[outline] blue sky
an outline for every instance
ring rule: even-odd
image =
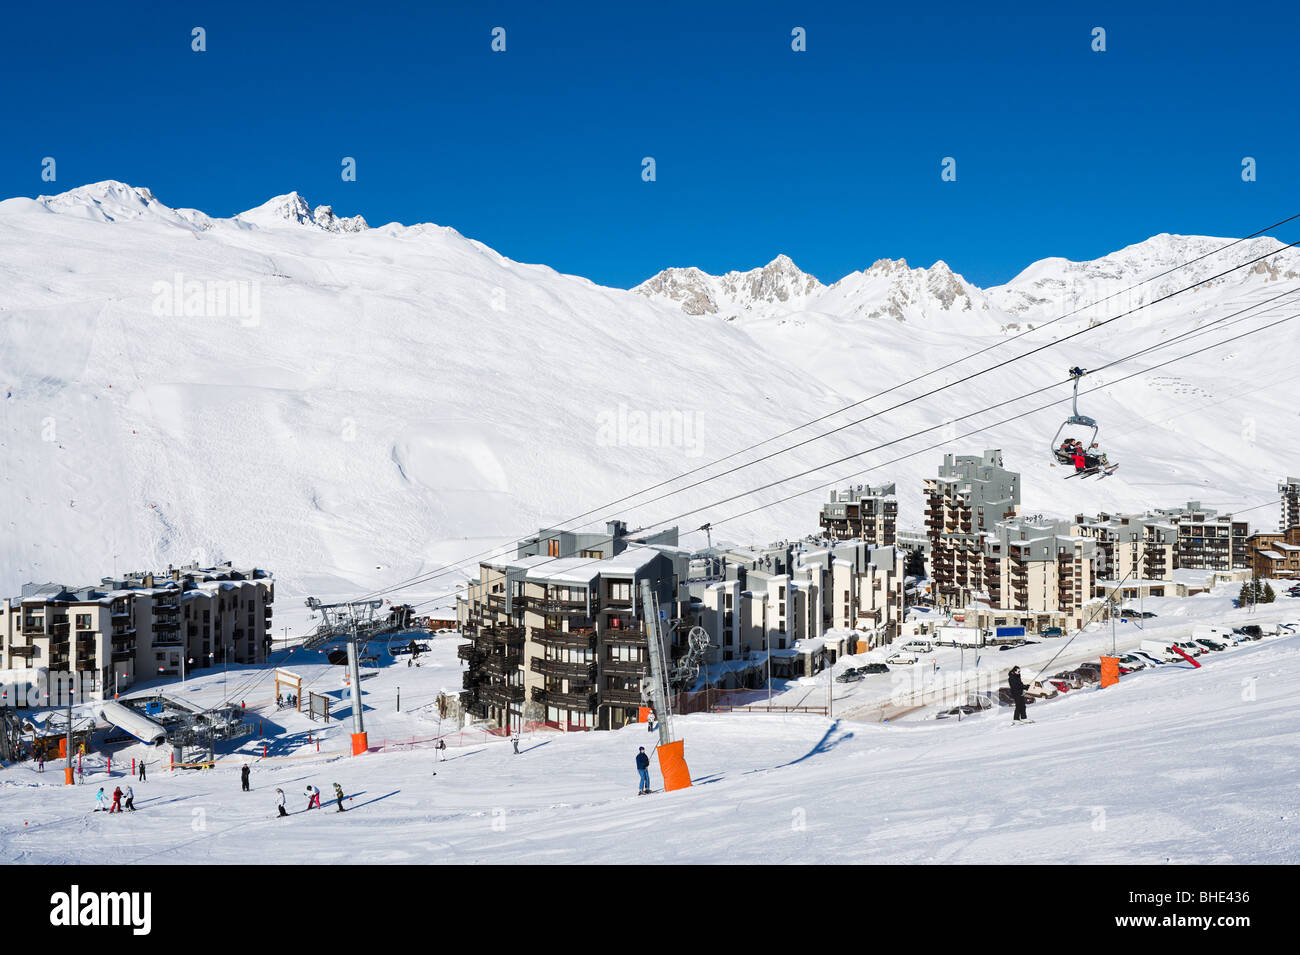
[[[452,226],[515,259],[546,264],[610,285],[631,286],[666,266],[694,264],[712,272],[756,267],[782,252],[826,282],[888,256],[927,266],[939,257],[982,287],[1006,281],[1035,258],[1092,258],[1159,232],[1241,235],[1300,210],[1300,142],[1295,105],[1297,7],[1293,4],[1147,4],[1135,15],[1128,4],[975,4],[747,3],[563,4],[484,2],[449,8],[442,4],[181,2],[166,4],[17,4],[9,6],[0,51],[0,196],[37,195],[109,178],[149,187],[167,204],[228,216],[290,190],[373,223],[430,221]],[[206,27],[208,52],[191,52],[190,29]],[[57,159],[57,183],[39,180],[44,156]],[[339,178],[343,156],[357,159],[357,181]],[[807,52],[789,47],[795,25],[807,28]],[[1259,163],[1256,183],[1240,179],[1245,155]],[[944,156],[957,159],[957,181],[939,178]],[[1107,52],[1089,49],[1096,25],[1107,30]],[[644,156],[657,160],[657,182],[640,179]],[[506,28],[506,53],[489,49],[496,25]]]

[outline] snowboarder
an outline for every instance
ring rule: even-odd
[[[125,809],[132,812],[136,811],[133,802],[133,792],[132,788],[128,783],[124,796],[124,801]]]
[[[107,809],[106,798],[103,787],[100,787],[97,792],[95,798],[95,812],[104,811]]]
[[[639,786],[638,795],[647,794],[651,792],[649,775],[649,769],[650,761],[643,745],[639,750],[636,760],[636,764],[639,775]]]
[[[1025,711],[1026,704],[1025,697],[1026,688],[1020,675],[1020,669],[1017,665],[1011,668],[1008,678],[1009,686],[1015,707],[1013,715],[1013,723],[1033,722],[1027,719]]]
[[[145,761],[141,759],[139,766],[138,780],[142,782],[146,780],[146,776]]]
[[[109,813],[122,811],[121,801],[123,793],[120,786],[115,788],[113,795],[112,804],[109,809]]]
[[[336,797],[337,811],[341,812],[345,811],[343,805],[344,792],[339,784],[336,781],[333,785],[333,789]]]
[[[306,788],[306,794],[308,798],[307,810],[320,807],[320,790],[312,784],[308,784]]]
[[[241,769],[241,777],[242,791],[250,791],[249,781],[250,775],[250,768],[248,764],[244,764]]]
[[[282,789],[276,787],[276,802],[278,814],[278,817],[284,817],[288,815],[285,806],[286,802],[286,798]]]

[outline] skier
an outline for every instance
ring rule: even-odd
[[[250,773],[250,768],[248,764],[244,764],[241,769],[241,777],[242,791],[250,791],[249,781]]]
[[[306,794],[308,798],[307,810],[320,807],[320,790],[312,784],[308,784],[306,788]]]
[[[445,740],[439,739],[437,746],[439,757],[439,761],[445,761],[445,751],[446,747]]]
[[[1026,704],[1025,697],[1026,688],[1020,676],[1020,669],[1017,665],[1011,669],[1008,678],[1009,686],[1015,707],[1013,717],[1013,724],[1033,722],[1027,719],[1025,711]]]
[[[284,817],[288,815],[285,807],[286,799],[285,795],[282,789],[278,788],[275,790],[276,794],[276,802],[278,813],[278,817]]]
[[[142,782],[146,781],[146,776],[145,761],[141,759],[139,766],[138,780]]]
[[[115,788],[113,795],[112,805],[110,806],[109,813],[122,811],[121,801],[123,794],[120,786]]]
[[[106,802],[106,798],[103,787],[100,787],[95,796],[95,812],[104,811],[107,809]]]
[[[43,755],[38,758],[38,773],[44,773],[45,761],[44,756]]]
[[[519,746],[519,738],[517,734],[512,737],[511,743],[512,741],[514,755],[520,755]]]
[[[133,802],[133,792],[132,788],[128,783],[124,796],[124,801],[125,809],[132,812],[136,811]]]
[[[344,792],[339,784],[336,781],[333,785],[333,789],[336,797],[337,811],[341,812],[345,811],[343,805]]]
[[[651,792],[649,775],[649,769],[650,761],[643,745],[639,750],[636,760],[636,764],[639,775],[639,788],[638,795],[647,794]]]

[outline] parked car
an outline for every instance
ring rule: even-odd
[[[1009,687],[999,687],[998,694],[999,705],[1008,706],[1014,705],[1014,700]],[[1031,704],[1035,702],[1036,698],[1026,693],[1026,703]]]
[[[983,695],[969,698],[967,703],[936,713],[935,718],[939,719],[958,718],[975,714],[993,708],[995,704],[990,698]]]
[[[1126,672],[1123,668],[1127,666],[1129,671],[1144,669],[1149,667],[1149,664],[1141,658],[1130,653],[1119,655],[1118,659],[1121,667],[1121,673]]]
[[[1234,632],[1253,640],[1258,640],[1262,638],[1263,634],[1261,628],[1257,625],[1249,624],[1234,628]]]
[[[919,663],[919,658],[914,655],[896,652],[887,657],[886,663],[897,665],[907,665]]]
[[[1130,618],[1143,619],[1155,618],[1158,615],[1153,612],[1144,611],[1131,608],[1123,608],[1120,612],[1122,616]]]
[[[866,664],[859,668],[859,671],[865,675],[871,674],[888,673],[889,669],[886,664],[877,662],[872,662]]]
[[[1081,672],[1094,674],[1098,680],[1100,678],[1101,668],[1100,662],[1093,662],[1089,661],[1078,665],[1076,669]]]
[[[934,651],[934,647],[929,641],[919,640],[913,640],[902,645],[900,649],[904,652],[919,653],[929,653]]]
[[[1064,636],[1065,631],[1059,627],[1047,627],[1040,631],[1040,635],[1045,638],[1059,638]]]
[[[1026,688],[1026,697],[1032,697],[1046,699],[1051,699],[1056,697],[1060,691],[1049,683],[1045,684],[1041,681],[1037,681]]]
[[[1087,681],[1080,671],[1076,670],[1069,670],[1053,675],[1052,679],[1063,681],[1069,684],[1071,689],[1081,688]]]
[[[1217,642],[1214,638],[1205,637],[1196,639],[1193,641],[1211,651],[1222,651],[1227,649],[1227,644]]]
[[[1151,668],[1155,668],[1163,665],[1166,661],[1161,657],[1147,650],[1141,649],[1135,649],[1128,652],[1142,660],[1146,661]]]
[[[999,651],[1005,651],[1026,645],[1026,641],[1022,640],[1016,640],[1016,641],[1004,643],[998,646]]]
[[[843,683],[848,683],[860,681],[864,679],[866,674],[860,669],[855,667],[849,667],[835,677],[836,682]]]

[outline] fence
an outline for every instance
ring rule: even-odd
[[[750,712],[808,713],[824,715],[828,712],[826,705],[785,705],[771,703],[767,690],[759,688],[725,689],[710,688],[705,690],[679,692],[672,697],[672,711],[679,716],[697,713]]]

